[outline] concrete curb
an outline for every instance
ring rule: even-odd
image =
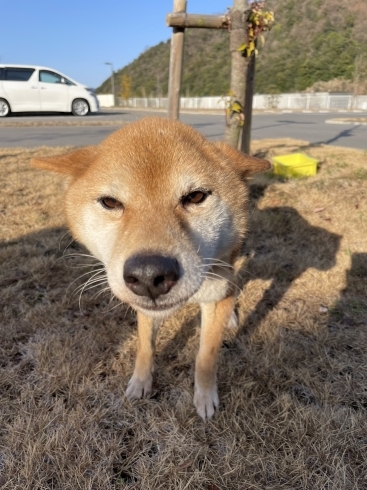
[[[367,121],[365,122],[352,121],[348,121],[337,119],[328,119],[324,121],[326,122],[324,123],[331,124],[339,124],[348,125],[363,126],[367,126]]]

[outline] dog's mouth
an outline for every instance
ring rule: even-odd
[[[184,304],[187,302],[188,298],[175,302],[163,304],[151,303],[148,304],[144,303],[135,303],[135,307],[138,309],[147,311],[152,312],[166,312],[178,309],[179,308]]]
[[[149,302],[142,302],[138,301],[130,304],[137,309],[148,314],[171,314],[180,308],[189,300],[192,295],[189,296],[173,302],[158,303],[153,301]]]

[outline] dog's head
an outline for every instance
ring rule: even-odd
[[[212,266],[222,260],[230,264],[238,252],[246,229],[246,179],[250,174],[269,168],[269,162],[251,157],[237,151],[224,143],[211,143],[190,127],[178,122],[160,118],[146,118],[118,130],[96,147],[89,147],[56,157],[33,159],[32,164],[36,167],[64,174],[70,178],[66,195],[66,215],[72,233],[81,242],[105,265],[110,286],[116,297],[151,316],[166,316],[183,304],[199,290]]]

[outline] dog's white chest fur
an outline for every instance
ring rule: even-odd
[[[229,286],[228,280],[224,278],[207,278],[204,282],[200,288],[189,300],[190,303],[202,303],[215,302],[219,301],[223,299],[227,296],[228,292]]]

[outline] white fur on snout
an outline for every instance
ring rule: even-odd
[[[235,240],[232,212],[227,204],[217,195],[211,195],[203,202],[206,206],[203,210],[199,209],[192,213],[190,221],[190,231],[192,241],[198,246],[198,255],[202,258],[211,259],[224,255],[227,250],[231,249],[232,245]]]
[[[102,206],[98,203],[93,202],[84,207],[82,214],[81,226],[80,227],[76,234],[77,236],[82,235],[82,243],[89,249],[91,253],[107,267],[108,264],[113,254],[113,249],[119,233],[119,221],[116,219],[106,219],[106,212],[99,208]]]

